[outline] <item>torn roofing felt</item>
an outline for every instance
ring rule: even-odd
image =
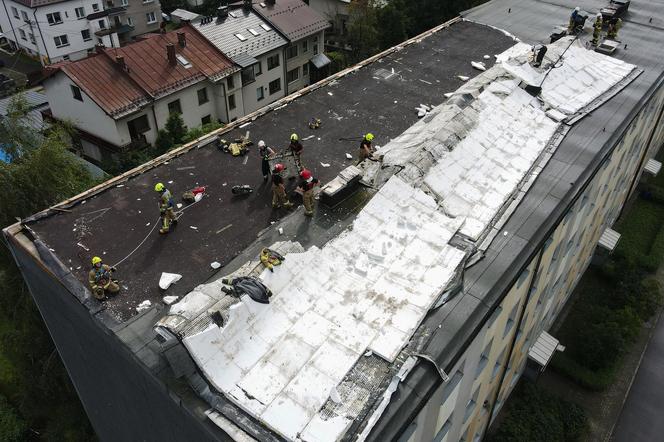
[[[215,301],[224,299],[218,281],[198,287],[170,310],[180,320],[207,324],[191,334],[179,335],[199,369],[213,388],[272,431],[289,440],[336,440],[342,437],[359,414],[358,408],[349,406],[333,414],[323,407],[329,401],[343,404],[348,398],[340,397],[335,388],[362,359],[376,355],[389,364],[399,363],[397,357],[445,288],[462,268],[468,252],[454,245],[452,239],[458,233],[473,243],[481,240],[505,214],[504,208],[524,184],[532,181],[547,158],[543,153],[555,148],[554,137],[565,118],[573,116],[633,73],[636,67],[584,49],[566,38],[551,45],[540,71],[531,68],[525,46],[513,47],[497,64],[457,91],[448,102],[433,109],[427,116],[377,152],[382,164],[368,166],[364,177],[381,188],[358,215],[351,227],[323,246],[286,254],[286,261],[273,273],[265,271],[259,276],[273,292],[272,302],[265,306],[246,299],[221,307],[229,320],[223,324],[207,321]],[[555,66],[563,52],[570,81],[561,85],[557,74],[541,84],[543,98],[534,97],[521,87]],[[611,72],[587,87],[585,79],[597,76],[597,68]],[[168,316],[159,324],[178,333]]]

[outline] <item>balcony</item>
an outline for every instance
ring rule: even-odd
[[[120,6],[118,7],[114,7],[90,14],[87,16],[87,20],[94,20],[99,19],[104,17],[108,17],[121,15],[126,13],[126,6]]]
[[[118,25],[114,25],[110,27],[98,30],[95,33],[96,36],[101,37],[109,35],[115,33],[119,35],[125,34],[134,30],[133,26],[125,24]]]

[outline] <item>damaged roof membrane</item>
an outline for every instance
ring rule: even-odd
[[[259,277],[273,292],[272,302],[266,306],[244,298],[222,309],[228,320],[221,325],[205,319],[211,316],[210,302],[223,298],[220,281],[202,285],[171,308],[170,314],[157,324],[177,334],[211,386],[257,420],[287,440],[321,441],[341,439],[357,416],[357,408],[347,407],[342,415],[321,412],[327,400],[344,401],[334,390],[361,358],[373,353],[393,364],[428,312],[437,302],[472,250],[462,250],[450,242],[458,232],[476,243],[491,229],[514,193],[535,175],[543,153],[548,149],[563,123],[549,115],[572,117],[634,73],[634,66],[588,51],[565,39],[550,45],[541,73],[529,66],[524,46],[518,45],[499,58],[501,62],[458,90],[448,102],[433,109],[427,116],[377,152],[383,163],[367,167],[365,178],[381,188],[357,216],[351,227],[322,247],[289,253],[274,273],[263,271]],[[520,87],[522,82],[528,83],[554,64],[561,74],[550,74],[542,86],[542,99],[534,97]],[[602,80],[586,86],[587,76],[596,76],[598,69],[607,71]],[[192,333],[180,333],[187,323],[205,324]],[[568,83],[560,84],[560,75],[570,75]]]

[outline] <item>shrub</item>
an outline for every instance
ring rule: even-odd
[[[182,140],[186,133],[187,129],[181,116],[179,113],[174,112],[170,114],[166,123],[166,129],[170,136],[173,144],[181,144]]]
[[[25,440],[25,436],[27,428],[25,423],[17,414],[15,409],[7,401],[4,396],[0,396],[0,435],[2,436],[2,440],[8,442],[17,442]]]
[[[173,140],[169,132],[164,129],[160,129],[157,136],[154,147],[154,157],[159,156],[168,151],[173,145]]]

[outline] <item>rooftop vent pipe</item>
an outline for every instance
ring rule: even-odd
[[[175,45],[171,43],[168,43],[166,47],[167,51],[167,57],[170,65],[175,66],[177,65]]]
[[[181,48],[185,48],[186,46],[186,34],[183,32],[178,32],[177,34],[178,42]]]
[[[124,57],[119,55],[117,56],[116,57],[116,62],[122,71],[127,71],[127,68]]]
[[[218,20],[222,21],[226,19],[228,16],[228,6],[223,5],[217,8],[217,16]]]

